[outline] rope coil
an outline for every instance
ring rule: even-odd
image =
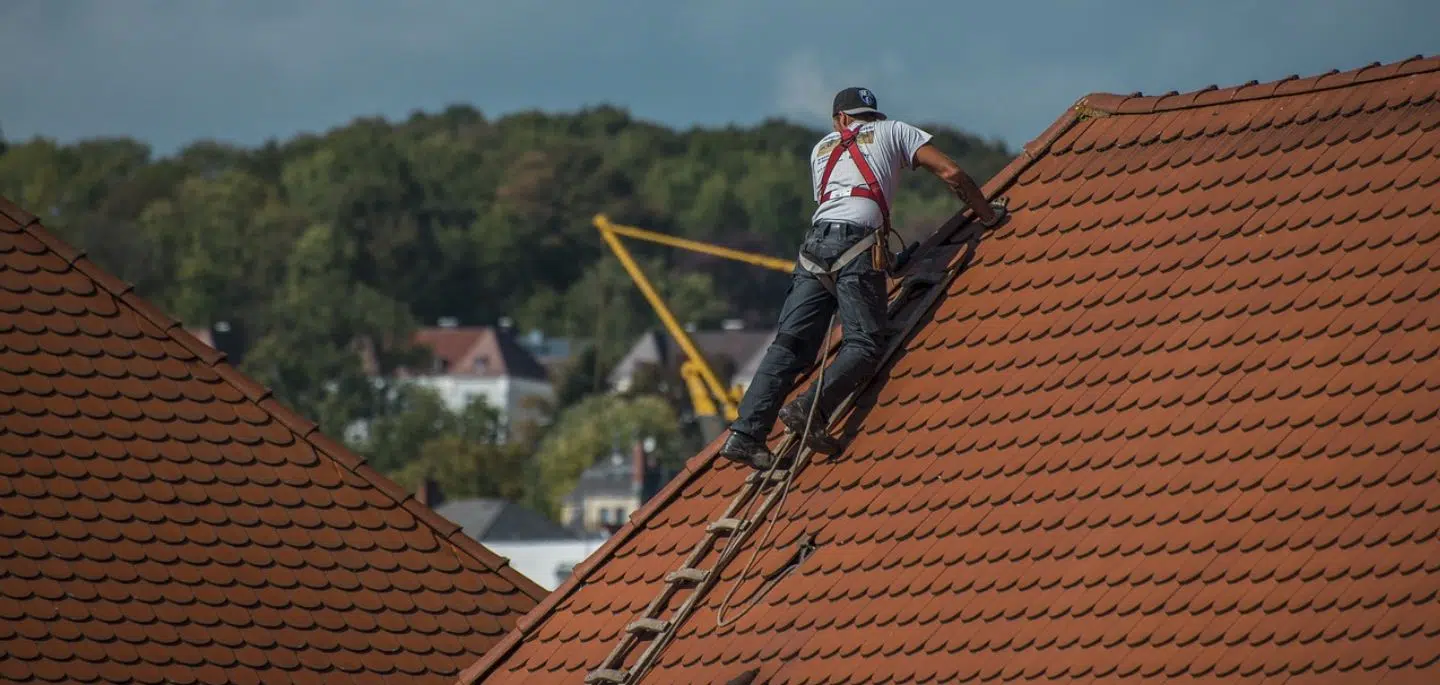
[[[723,627],[746,615],[773,585],[787,575],[793,566],[772,578],[746,602],[741,613],[728,621],[723,617],[736,591],[748,578],[761,550],[769,540],[780,510],[788,496],[794,478],[804,465],[801,455],[807,459],[809,454],[805,448],[823,387],[825,370],[830,354],[830,342],[837,312],[832,312],[822,347],[823,353],[815,385],[815,394],[808,411],[804,428],[800,435],[797,450],[797,458],[787,471],[779,499],[766,514],[768,521],[765,533],[753,548],[751,557],[717,609],[716,614],[717,627]],[[737,536],[728,541],[720,556],[720,562],[715,565],[717,574],[730,559],[733,547],[738,552],[737,543],[742,539]],[[782,461],[778,454],[765,473],[762,483],[769,481],[771,475]],[[748,504],[741,520],[746,520],[754,503],[762,499],[757,497]]]

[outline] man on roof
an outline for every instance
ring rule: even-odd
[[[962,168],[930,142],[932,135],[910,124],[890,119],[877,108],[876,97],[868,88],[852,87],[839,91],[832,103],[833,129],[814,146],[810,157],[814,198],[818,203],[778,319],[776,334],[746,392],[719,455],[757,469],[768,469],[775,459],[764,442],[777,415],[787,428],[800,435],[816,398],[815,386],[783,408],[778,405],[791,389],[797,375],[815,359],[836,308],[843,330],[842,344],[832,363],[824,370],[823,386],[809,426],[807,446],[818,451],[833,451],[834,445],[824,436],[830,412],[874,371],[883,352],[887,300],[886,277],[891,262],[889,199],[894,196],[898,172],[904,168],[923,168],[943,180],[988,228],[998,225],[1005,217],[1004,204],[987,202],[977,184]]]

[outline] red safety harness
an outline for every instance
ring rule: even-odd
[[[876,267],[888,270],[889,264],[889,241],[891,227],[889,207],[877,177],[868,163],[858,143],[858,128],[848,128],[840,132],[840,140],[831,151],[819,185],[822,190],[828,188],[831,175],[842,154],[849,149],[850,156],[865,182],[864,186],[856,186],[840,191],[842,196],[869,198],[878,204],[882,217],[882,225],[878,230],[876,237],[874,258]],[[826,189],[819,199],[822,204],[836,194]]]

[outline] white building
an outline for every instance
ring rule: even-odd
[[[493,552],[508,559],[509,565],[547,590],[553,590],[569,577],[574,567],[582,562],[608,539],[607,532],[588,532],[569,529],[538,512],[516,503],[494,498],[468,498],[448,501],[434,482],[429,480],[416,491],[416,498],[433,509],[436,513],[460,526],[464,534],[480,542]]]
[[[546,369],[507,328],[488,326],[461,327],[442,320],[442,326],[417,330],[414,340],[417,344],[430,349],[434,362],[430,369],[406,369],[404,375],[409,381],[435,389],[447,406],[454,411],[462,410],[472,397],[479,396],[500,412],[502,421],[508,426],[526,420],[543,421],[545,413],[539,404],[553,401],[554,391]]]
[[[507,559],[510,566],[548,591],[556,588],[570,576],[574,568],[607,541],[609,535],[598,534],[583,538],[485,542],[486,547],[496,554]]]

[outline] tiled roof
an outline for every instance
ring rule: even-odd
[[[415,333],[415,343],[429,347],[434,357],[446,364],[445,374],[492,377],[505,376],[545,381],[549,372],[515,337],[512,332],[491,326],[470,327],[438,327],[421,329]]]
[[[842,454],[814,462],[796,478],[771,538],[718,628],[716,611],[751,556],[747,544],[660,654],[645,683],[721,683],[758,668],[754,683],[1440,683],[1440,482],[1440,356],[1440,58],[1418,59],[1313,78],[1157,97],[1094,96],[1082,99],[986,187],[1012,198],[1013,220],[987,235],[959,215],[927,242],[923,256],[963,268],[859,404],[857,433]],[[713,457],[713,443],[459,682],[575,683],[600,665],[742,486],[745,471]],[[742,616],[744,601],[809,533],[819,547]],[[633,664],[649,642],[642,639],[621,664]],[[688,593],[682,590],[659,617],[668,618]]]
[[[451,682],[545,595],[541,589],[301,418],[109,274],[46,231],[33,217],[0,197],[0,681],[8,683],[68,682],[107,683]]]

